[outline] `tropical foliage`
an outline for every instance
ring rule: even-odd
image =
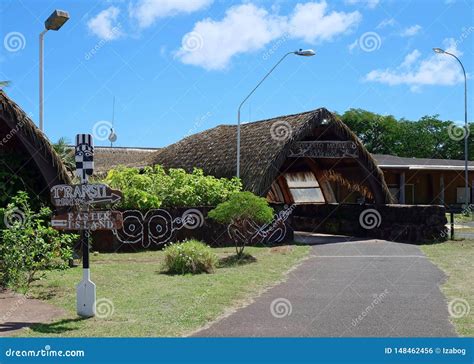
[[[30,284],[42,276],[45,270],[64,269],[68,267],[67,263],[72,256],[72,244],[77,240],[77,236],[72,234],[62,234],[50,227],[48,222],[51,216],[51,209],[44,207],[37,212],[32,209],[28,195],[21,190],[11,199],[6,208],[0,209],[0,215],[3,226],[0,231],[0,286],[13,288],[25,291],[29,288]]]
[[[143,171],[133,168],[122,167],[110,171],[104,181],[108,185],[122,191],[124,196],[120,207],[144,209],[166,207],[197,206],[214,206],[226,200],[233,194],[241,190],[241,181],[236,178],[228,179],[205,176],[202,170],[196,169],[190,174],[181,169],[170,169],[166,172],[163,167],[157,165],[153,167],[146,167]]]
[[[451,121],[443,121],[439,119],[439,115],[425,116],[415,122],[405,119],[397,119],[391,115],[385,116],[360,109],[350,109],[340,116],[342,120],[361,140],[371,153],[382,154],[389,154],[402,157],[433,158],[446,159],[464,159],[464,144],[462,135],[463,131],[460,126],[455,127]],[[469,159],[474,161],[474,124],[470,123]]]
[[[62,161],[65,167],[70,174],[73,175],[76,167],[75,164],[74,148],[70,147],[67,138],[61,137],[57,142],[53,144],[53,148],[58,155]]]
[[[241,238],[235,240],[237,256],[241,256],[252,235],[254,234],[254,230],[249,227],[255,224],[263,224],[271,222],[275,213],[265,198],[259,197],[250,192],[239,192],[231,196],[228,201],[222,203],[208,213],[208,217],[222,224],[233,224],[238,230]]]
[[[194,274],[201,273],[212,273],[215,269],[218,260],[217,256],[210,247],[199,241],[195,240],[189,240],[181,243],[169,244],[164,251],[165,258],[164,265],[166,272],[173,274],[183,274],[190,273]]]

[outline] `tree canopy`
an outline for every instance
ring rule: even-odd
[[[404,157],[447,159],[464,159],[464,142],[463,135],[464,131],[460,125],[453,125],[453,121],[444,121],[439,119],[439,115],[427,115],[414,122],[403,118],[398,120],[392,115],[385,116],[361,109],[350,109],[340,116],[342,120],[360,139],[371,153],[378,154],[387,154]],[[468,137],[469,149],[469,160],[474,160],[474,123],[469,123],[470,132]]]

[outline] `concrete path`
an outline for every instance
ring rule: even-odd
[[[0,291],[0,336],[7,336],[17,332],[25,327],[28,327],[36,323],[48,323],[60,317],[65,315],[65,311],[62,310],[42,301],[35,299],[29,299],[22,295],[13,293],[9,291]]]
[[[445,274],[428,260],[417,246],[377,240],[360,240],[344,237],[305,235],[298,234],[298,239],[312,245],[310,257],[289,274],[287,281],[272,288],[259,297],[251,304],[216,322],[209,327],[198,332],[193,336],[229,336],[250,337],[285,336],[300,337],[379,336],[383,337],[456,336],[454,328],[450,322],[446,299],[438,287],[445,281]]]

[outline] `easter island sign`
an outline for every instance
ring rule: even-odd
[[[108,186],[104,184],[90,184],[68,185],[63,184],[61,185],[57,185],[51,188],[51,198],[53,205],[57,207],[74,206],[83,206],[101,204],[113,204],[119,202],[122,197],[121,191],[112,189]]]
[[[92,231],[101,230],[115,230],[123,228],[123,218],[121,212],[115,211],[91,211],[89,212],[71,212],[53,216],[51,221],[52,227],[58,230],[68,230],[72,231],[77,230],[88,230]]]

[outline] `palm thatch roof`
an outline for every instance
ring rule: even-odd
[[[94,168],[95,166],[94,175],[104,175],[110,170],[120,166],[142,168],[146,166],[146,162],[152,154],[155,154],[160,148],[142,148],[120,147],[101,147],[94,147]]]
[[[267,194],[273,182],[281,173],[291,147],[296,141],[315,140],[332,140],[351,141],[357,144],[359,157],[354,161],[335,161],[321,160],[319,164],[322,169],[333,171],[347,181],[346,185],[365,185],[378,203],[390,203],[392,199],[381,170],[377,166],[376,162],[357,137],[336,115],[323,108],[311,111],[243,124],[241,128],[241,176],[245,189],[263,196]],[[190,172],[194,167],[203,169],[206,174],[229,178],[236,175],[236,125],[220,125],[212,129],[186,137],[180,141],[158,151],[151,158],[148,164],[160,164],[167,168],[182,168]]]
[[[3,90],[0,90],[0,148],[5,149],[11,148],[15,145],[20,147],[22,151],[26,151],[29,160],[33,160],[38,168],[39,172],[38,175],[43,177],[45,184],[48,186],[61,183],[69,183],[70,179],[68,173],[61,160],[44,134],[38,129],[34,123],[22,109],[13,101],[9,98]]]

